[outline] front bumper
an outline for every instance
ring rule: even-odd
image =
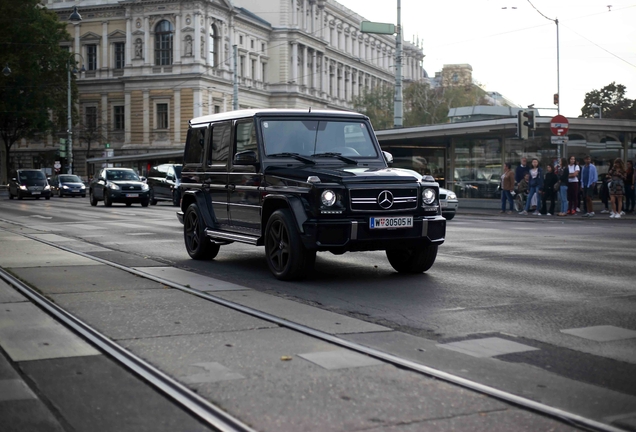
[[[150,200],[149,199],[149,191],[110,191],[109,194],[112,202],[117,203],[127,203],[129,202],[134,203],[138,203]]]
[[[32,198],[45,197],[43,198],[51,197],[51,191],[49,190],[34,191],[30,190],[26,190],[18,189],[17,193],[19,197],[34,197]]]
[[[313,250],[363,251],[374,250],[382,250],[415,247],[428,244],[441,244],[445,241],[446,221],[442,216],[426,217],[419,216],[414,218],[413,227],[377,230],[369,228],[369,218],[364,217],[355,219],[322,221],[310,220],[303,224],[303,232],[301,237],[306,248]]]
[[[177,211],[176,214],[178,219],[181,224],[184,224],[184,215],[183,211]]]

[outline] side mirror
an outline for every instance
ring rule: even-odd
[[[139,179],[140,177],[140,181],[145,183],[146,181],[147,183],[147,178],[144,176],[140,176]]]
[[[384,158],[388,165],[392,165],[393,163],[393,157],[391,153],[384,151],[382,151]]]
[[[245,166],[254,165],[258,164],[258,160],[257,153],[252,150],[245,150],[247,151],[240,152],[235,154],[233,160],[233,165],[241,166]]]

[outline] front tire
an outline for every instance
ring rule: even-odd
[[[174,189],[172,193],[172,202],[173,206],[177,207],[180,206],[180,192],[178,189]]]
[[[313,267],[315,260],[316,252],[307,250],[303,245],[295,223],[289,210],[287,209],[280,209],[273,213],[268,220],[265,231],[265,250],[267,263],[271,271],[278,280],[295,280],[303,278]]]
[[[197,205],[193,203],[187,209],[184,216],[184,240],[187,252],[192,259],[199,260],[214,259],[217,255],[221,246],[211,242],[209,238],[205,235],[205,226]]]
[[[455,217],[455,213],[454,212],[452,213],[443,213],[443,217],[447,220],[451,220]]]
[[[390,264],[397,272],[404,273],[422,273],[427,271],[434,264],[437,255],[438,245],[430,244],[418,248],[404,249],[395,249],[387,250],[386,254]]]
[[[104,194],[104,206],[109,207],[113,206],[112,205],[112,202],[110,196],[106,191]]]
[[[149,201],[152,206],[157,205],[158,201],[157,201],[154,196],[154,192],[155,191],[151,190],[149,196]]]
[[[9,191],[9,199],[12,200],[14,199],[14,195]]]
[[[148,207],[150,203],[149,200],[142,200],[141,202],[141,206],[144,207]]]

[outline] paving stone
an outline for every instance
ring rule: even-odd
[[[35,395],[22,379],[11,379],[9,380],[0,380],[0,402],[21,400],[38,399]]]
[[[14,235],[5,239],[10,242],[11,246],[0,248],[0,266],[7,268],[30,267],[45,267],[69,265],[77,266],[94,265],[96,261],[70,253],[49,245],[20,236]]]
[[[382,365],[382,362],[371,357],[348,350],[344,349],[335,349],[337,350],[299,354],[299,356],[326,369],[331,370],[361,367]]]
[[[163,289],[164,285],[110,266],[95,262],[93,266],[76,267],[72,266],[52,268],[24,268],[12,269],[13,273],[21,279],[38,288],[40,292],[48,294],[100,291],[135,290],[140,289]]]
[[[165,263],[161,263],[150,258],[134,255],[128,252],[110,250],[106,252],[90,252],[89,255],[122,265],[128,267],[161,266],[165,266]]]
[[[530,351],[539,350],[536,348],[500,338],[493,337],[489,338],[475,339],[436,345],[439,347],[463,353],[475,357],[493,357],[507,354]]]
[[[599,342],[606,342],[636,338],[636,331],[604,324],[603,326],[596,326],[563,330],[560,331],[563,333],[568,334],[582,338]]]
[[[5,432],[64,432],[64,429],[42,401],[37,400],[23,400],[3,402],[0,403],[0,431]]]
[[[5,283],[4,281],[0,280],[0,304],[5,303],[11,303],[24,302],[28,301],[26,298],[12,287]]]
[[[173,267],[138,267],[135,269],[150,275],[162,278],[178,284],[202,291],[216,291],[239,290],[248,290],[249,288],[202,275]]]
[[[237,379],[243,379],[244,377],[240,374],[234,372],[230,369],[216,362],[209,362],[205,363],[198,363],[190,365],[182,365],[186,374],[188,370],[192,370],[193,374],[182,376],[181,381],[187,384],[200,383],[206,383],[223,381]]]
[[[82,339],[54,320],[34,305],[30,303],[11,303],[0,306],[0,345],[14,362],[19,361],[93,355],[100,353]]]

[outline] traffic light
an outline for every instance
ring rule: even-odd
[[[553,97],[553,101],[554,105],[559,105],[559,93],[555,93]]]
[[[67,140],[63,138],[60,138],[59,149],[59,156],[62,157],[66,157],[67,145]]]
[[[522,110],[518,111],[517,133],[517,137],[520,139],[527,139],[528,137],[528,127],[526,119],[526,111]]]
[[[536,129],[535,116],[535,112],[532,110],[528,111],[524,111],[523,116],[526,120],[524,120],[524,125],[527,126],[528,130],[534,130]]]

